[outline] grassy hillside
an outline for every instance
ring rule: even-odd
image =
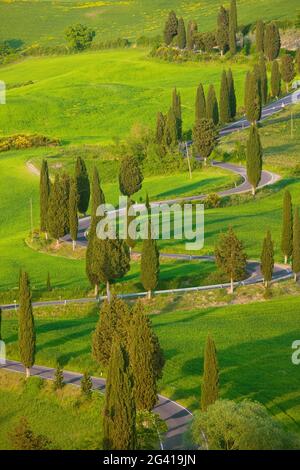
[[[200,2],[193,0],[187,0],[183,2],[179,0],[104,0],[90,1],[66,0],[53,2],[49,0],[28,1],[0,0],[0,17],[6,19],[1,23],[0,34],[0,39],[12,39],[21,41],[27,45],[37,42],[47,44],[55,44],[64,42],[64,30],[70,24],[79,22],[87,24],[95,29],[98,40],[120,37],[134,39],[142,35],[152,36],[161,33],[165,19],[170,9],[174,9],[187,20],[196,19],[199,23],[199,29],[203,31],[215,28],[217,11],[222,2],[218,0],[205,0]],[[254,21],[260,17],[267,20],[276,18],[280,19],[292,17],[298,5],[298,0],[290,0],[288,9],[282,0],[238,0],[239,20],[241,24],[247,24]]]
[[[155,313],[151,318],[165,353],[167,361],[160,387],[162,393],[189,406],[193,410],[198,408],[199,404],[201,378],[203,371],[203,348],[208,331],[212,334],[216,342],[221,374],[220,380],[222,397],[237,399],[248,397],[261,402],[267,406],[271,413],[292,429],[300,431],[300,415],[299,368],[291,363],[292,342],[299,338],[299,319],[300,297],[287,297],[270,301],[245,305],[230,305],[226,307],[193,308],[201,294],[193,294],[192,298],[182,297],[171,297],[158,300],[150,310]],[[37,364],[54,365],[57,358],[66,369],[79,371],[86,369],[95,374],[101,373],[91,357],[91,335],[98,318],[98,309],[94,307],[71,306],[56,308],[35,310],[37,333]],[[3,337],[7,344],[7,351],[10,358],[18,359],[17,332],[17,314],[5,312],[3,322]]]

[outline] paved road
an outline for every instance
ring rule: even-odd
[[[162,447],[166,450],[184,449],[183,434],[187,430],[188,425],[192,418],[191,412],[187,409],[167,398],[159,395],[158,405],[153,409],[166,423],[169,429],[163,438]],[[55,370],[52,368],[41,366],[34,366],[31,370],[31,375],[40,377],[43,379],[48,379],[52,380],[54,375]],[[74,372],[64,371],[64,381],[69,384],[80,386],[82,375]],[[14,361],[7,360],[6,365],[0,365],[0,368],[20,373],[24,373],[24,368],[21,363]],[[105,379],[96,377],[92,377],[93,388],[104,392],[105,388]]]

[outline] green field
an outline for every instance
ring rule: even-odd
[[[179,1],[155,0],[102,0],[85,2],[73,0],[55,1],[46,0],[38,1],[27,1],[1,0],[0,5],[0,17],[6,19],[1,23],[0,39],[12,39],[22,41],[26,46],[35,43],[48,44],[60,44],[64,42],[64,30],[68,25],[80,22],[93,27],[97,34],[96,41],[119,37],[134,39],[142,35],[150,36],[161,34],[166,16],[171,8],[175,9],[178,15],[182,15],[186,20],[197,19],[200,31],[215,30],[217,12],[220,5],[220,0],[204,0],[200,2],[193,0]],[[299,5],[297,0],[289,0],[288,9],[282,0],[238,0],[239,20],[241,25],[256,21],[260,17],[266,20],[291,18]]]
[[[299,368],[291,363],[292,342],[299,338],[299,320],[300,296],[244,305],[231,305],[219,308],[213,307],[198,309],[190,307],[192,299],[172,297],[167,298],[155,307],[147,308],[157,313],[151,316],[154,327],[165,353],[167,361],[160,387],[162,393],[189,406],[193,410],[198,409],[203,361],[203,350],[206,336],[210,331],[216,342],[221,374],[220,378],[222,398],[239,399],[246,397],[263,402],[272,413],[292,430],[300,431]],[[70,306],[35,310],[37,333],[37,350],[36,363],[54,366],[56,359],[60,361],[65,369],[79,371],[87,370],[98,375],[101,371],[91,358],[91,335],[98,317],[98,308]],[[3,337],[7,344],[8,357],[18,360],[17,331],[17,322],[16,313],[4,313],[3,322]],[[197,303],[197,294],[193,294],[193,299]]]

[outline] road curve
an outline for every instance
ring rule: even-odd
[[[163,396],[159,395],[157,404],[153,411],[158,414],[166,423],[168,427],[168,431],[162,439],[162,448],[165,450],[173,450],[184,449],[184,443],[183,436],[192,418],[192,414],[190,411],[179,404]],[[31,375],[40,377],[40,378],[48,380],[53,380],[55,369],[36,365],[31,368]],[[80,386],[82,374],[68,371],[64,371],[64,379],[65,383]],[[19,362],[7,360],[5,365],[0,365],[0,369],[8,370],[13,372],[24,373],[24,366]],[[103,392],[105,391],[105,379],[97,377],[92,377],[93,389],[97,389]]]

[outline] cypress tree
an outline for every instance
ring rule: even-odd
[[[274,267],[274,245],[272,240],[270,231],[268,231],[266,236],[264,239],[261,257],[261,270],[266,288],[268,288],[270,283],[272,279]]]
[[[216,263],[220,270],[227,275],[230,279],[231,285],[230,289],[230,293],[233,293],[234,281],[239,280],[245,276],[246,271],[247,257],[244,251],[244,246],[242,242],[238,239],[233,230],[231,226],[226,233],[221,235],[217,246],[215,252]]]
[[[130,197],[137,192],[142,188],[143,176],[139,164],[138,160],[133,156],[126,156],[122,159],[119,171],[119,182],[120,192],[125,196]]]
[[[290,84],[294,78],[295,76],[295,70],[293,58],[290,54],[286,54],[285,55],[281,57],[281,66],[280,68],[281,76],[283,80],[286,84],[286,91],[288,94]]]
[[[280,96],[281,92],[281,76],[278,62],[279,61],[275,60],[272,62],[271,77],[271,90],[272,96],[273,98],[277,98]]]
[[[75,250],[77,238],[78,236],[78,200],[77,187],[76,183],[74,179],[72,179],[70,184],[69,205],[69,218],[70,234],[73,244],[73,250]]]
[[[207,103],[206,108],[207,116],[206,114],[207,119],[211,119],[216,127],[219,123],[219,108],[214,86],[210,84],[207,97]]]
[[[277,25],[273,22],[272,22],[268,24],[267,25],[265,29],[264,46],[264,50],[265,54],[269,61],[273,61],[274,60],[279,56],[281,45],[281,41],[279,29]]]
[[[57,247],[59,244],[59,239],[68,233],[69,229],[68,224],[69,226],[68,208],[69,190],[68,181],[66,177],[59,177],[59,175],[56,175],[51,191],[49,199],[48,214],[47,219],[48,231],[51,237],[57,240]]]
[[[258,53],[262,53],[264,52],[264,48],[265,30],[265,25],[263,21],[262,20],[258,20],[256,24],[256,50]]]
[[[293,244],[292,263],[292,267],[294,274],[295,281],[297,282],[298,277],[300,270],[300,224],[299,215],[299,211],[298,207],[295,211],[293,229]]]
[[[234,30],[230,24],[229,35],[229,48],[231,55],[235,55],[237,51],[236,37],[236,33],[235,28]]]
[[[187,41],[185,24],[183,18],[180,18],[178,22],[178,31],[177,40],[177,44],[180,49],[185,49]]]
[[[284,261],[286,265],[289,259],[292,255],[293,247],[293,215],[292,200],[290,192],[287,189],[284,194],[283,209],[283,221],[282,230],[281,249],[284,256]]]
[[[60,364],[58,363],[55,371],[53,385],[54,390],[60,390],[64,387],[65,383],[64,382],[64,375],[63,370]]]
[[[159,278],[160,267],[159,258],[159,251],[157,245],[156,239],[152,238],[151,226],[150,219],[148,222],[148,237],[143,240],[141,259],[141,280],[143,287],[147,290],[148,294],[148,298],[151,299],[152,292],[157,286]]]
[[[250,85],[251,76],[251,72],[249,71],[247,71],[245,79],[244,92],[244,105],[245,111],[247,110],[248,102],[248,96]]]
[[[268,81],[267,70],[265,60],[263,54],[261,54],[259,64],[260,77],[261,93],[262,104],[266,104],[268,100]]]
[[[136,218],[136,215],[130,215],[130,211],[132,206],[133,206],[133,204],[128,198],[126,210],[127,226],[127,234],[126,241],[131,253],[131,250],[135,247],[137,239],[131,237],[130,232],[130,226]]]
[[[190,22],[189,20],[187,31],[187,47],[189,50],[193,50],[195,46],[195,40],[194,36],[196,32],[197,34],[198,29],[198,25],[197,25],[196,21],[192,20]]]
[[[232,26],[235,30],[236,32],[238,29],[238,18],[237,9],[236,0],[231,0],[230,7],[230,17]]]
[[[218,400],[219,394],[219,371],[217,357],[217,353],[214,341],[210,335],[208,335],[206,342],[204,354],[204,368],[202,384],[201,391],[201,409],[203,412],[207,411],[208,406],[212,405]]]
[[[46,239],[47,237],[47,222],[48,208],[50,192],[51,182],[50,184],[48,165],[47,161],[43,159],[40,175],[40,230],[46,233]]]
[[[198,121],[195,125],[193,131],[193,144],[197,155],[203,158],[206,165],[208,159],[217,144],[217,133],[213,121],[205,118]]]
[[[176,117],[173,108],[170,108],[170,109],[167,115],[165,129],[164,140],[164,144],[167,148],[171,147],[176,146],[178,142],[177,139],[177,126]]]
[[[236,40],[236,35],[238,27],[237,15],[237,11],[236,0],[231,0],[230,8],[229,13],[229,45],[230,51],[232,55],[236,54],[237,49]]]
[[[252,186],[252,194],[255,195],[257,187],[261,179],[262,167],[262,159],[263,153],[259,134],[258,130],[256,126],[251,126],[249,132],[249,137],[247,143],[247,177],[249,182]]]
[[[254,124],[261,119],[262,107],[262,102],[260,90],[260,81],[258,81],[255,72],[252,72],[247,79],[247,84],[248,88],[246,91],[246,96],[245,100],[246,106],[246,115],[247,119],[250,123]]]
[[[81,392],[84,397],[89,398],[92,396],[92,390],[93,384],[91,376],[86,372],[84,372],[84,373],[81,380]]]
[[[65,235],[69,233],[70,232],[69,213],[69,209],[70,189],[71,183],[69,175],[65,173],[61,175],[60,181],[62,198],[61,201],[61,208],[62,226],[64,234]]]
[[[217,22],[217,33],[216,35],[217,43],[220,49],[221,53],[221,55],[225,54],[228,50],[229,46],[229,14],[227,10],[222,6],[221,5],[219,12]]]
[[[178,20],[175,12],[171,11],[168,16],[167,20],[165,24],[164,35],[164,40],[166,44],[166,45],[170,45],[173,40],[173,38],[177,35],[178,29]]]
[[[229,94],[227,76],[225,69],[222,74],[220,93],[219,108],[220,117],[220,121],[223,125],[224,124],[228,123],[230,120],[230,111]]]
[[[105,203],[105,197],[103,191],[101,187],[99,175],[98,170],[96,166],[95,165],[93,170],[92,187],[91,209],[91,225],[95,225],[99,222],[99,217],[97,217],[97,210],[100,205],[104,205]]]
[[[129,335],[129,360],[133,376],[134,387],[133,388],[134,398],[137,410],[143,410],[152,411],[157,401],[157,390],[154,355],[153,334],[149,317],[145,315],[141,302],[137,302],[133,308],[132,318]]]
[[[156,133],[156,143],[160,145],[164,144],[163,143],[164,134],[165,130],[165,125],[166,123],[164,115],[160,112],[157,114]]]
[[[86,166],[84,160],[80,157],[78,157],[76,162],[75,171],[75,179],[77,186],[77,191],[79,199],[78,202],[78,211],[83,214],[86,215],[89,206],[90,196],[90,183],[88,174]]]
[[[300,48],[298,48],[296,54],[295,61],[298,74],[300,74]]]
[[[227,78],[229,97],[230,113],[231,119],[234,119],[236,115],[237,101],[236,99],[235,86],[232,71],[230,68],[227,74]]]
[[[113,343],[111,357],[109,365],[107,382],[106,384],[105,403],[103,419],[103,448],[106,450],[135,450],[136,446],[136,409],[133,397],[133,384],[130,369],[126,352],[122,344],[120,344],[119,339],[115,337]]]
[[[203,85],[200,83],[197,89],[195,104],[195,120],[196,124],[200,119],[202,119],[206,117],[206,102]]]
[[[172,106],[176,120],[176,124],[177,138],[179,140],[181,140],[182,136],[182,117],[181,102],[181,98],[180,93],[177,93],[176,87],[173,91],[172,100]]]
[[[24,365],[26,372],[26,378],[30,377],[30,368],[34,365],[36,348],[36,338],[34,320],[32,306],[32,298],[29,278],[27,272],[22,272],[20,281],[19,300],[19,342],[20,362]]]

